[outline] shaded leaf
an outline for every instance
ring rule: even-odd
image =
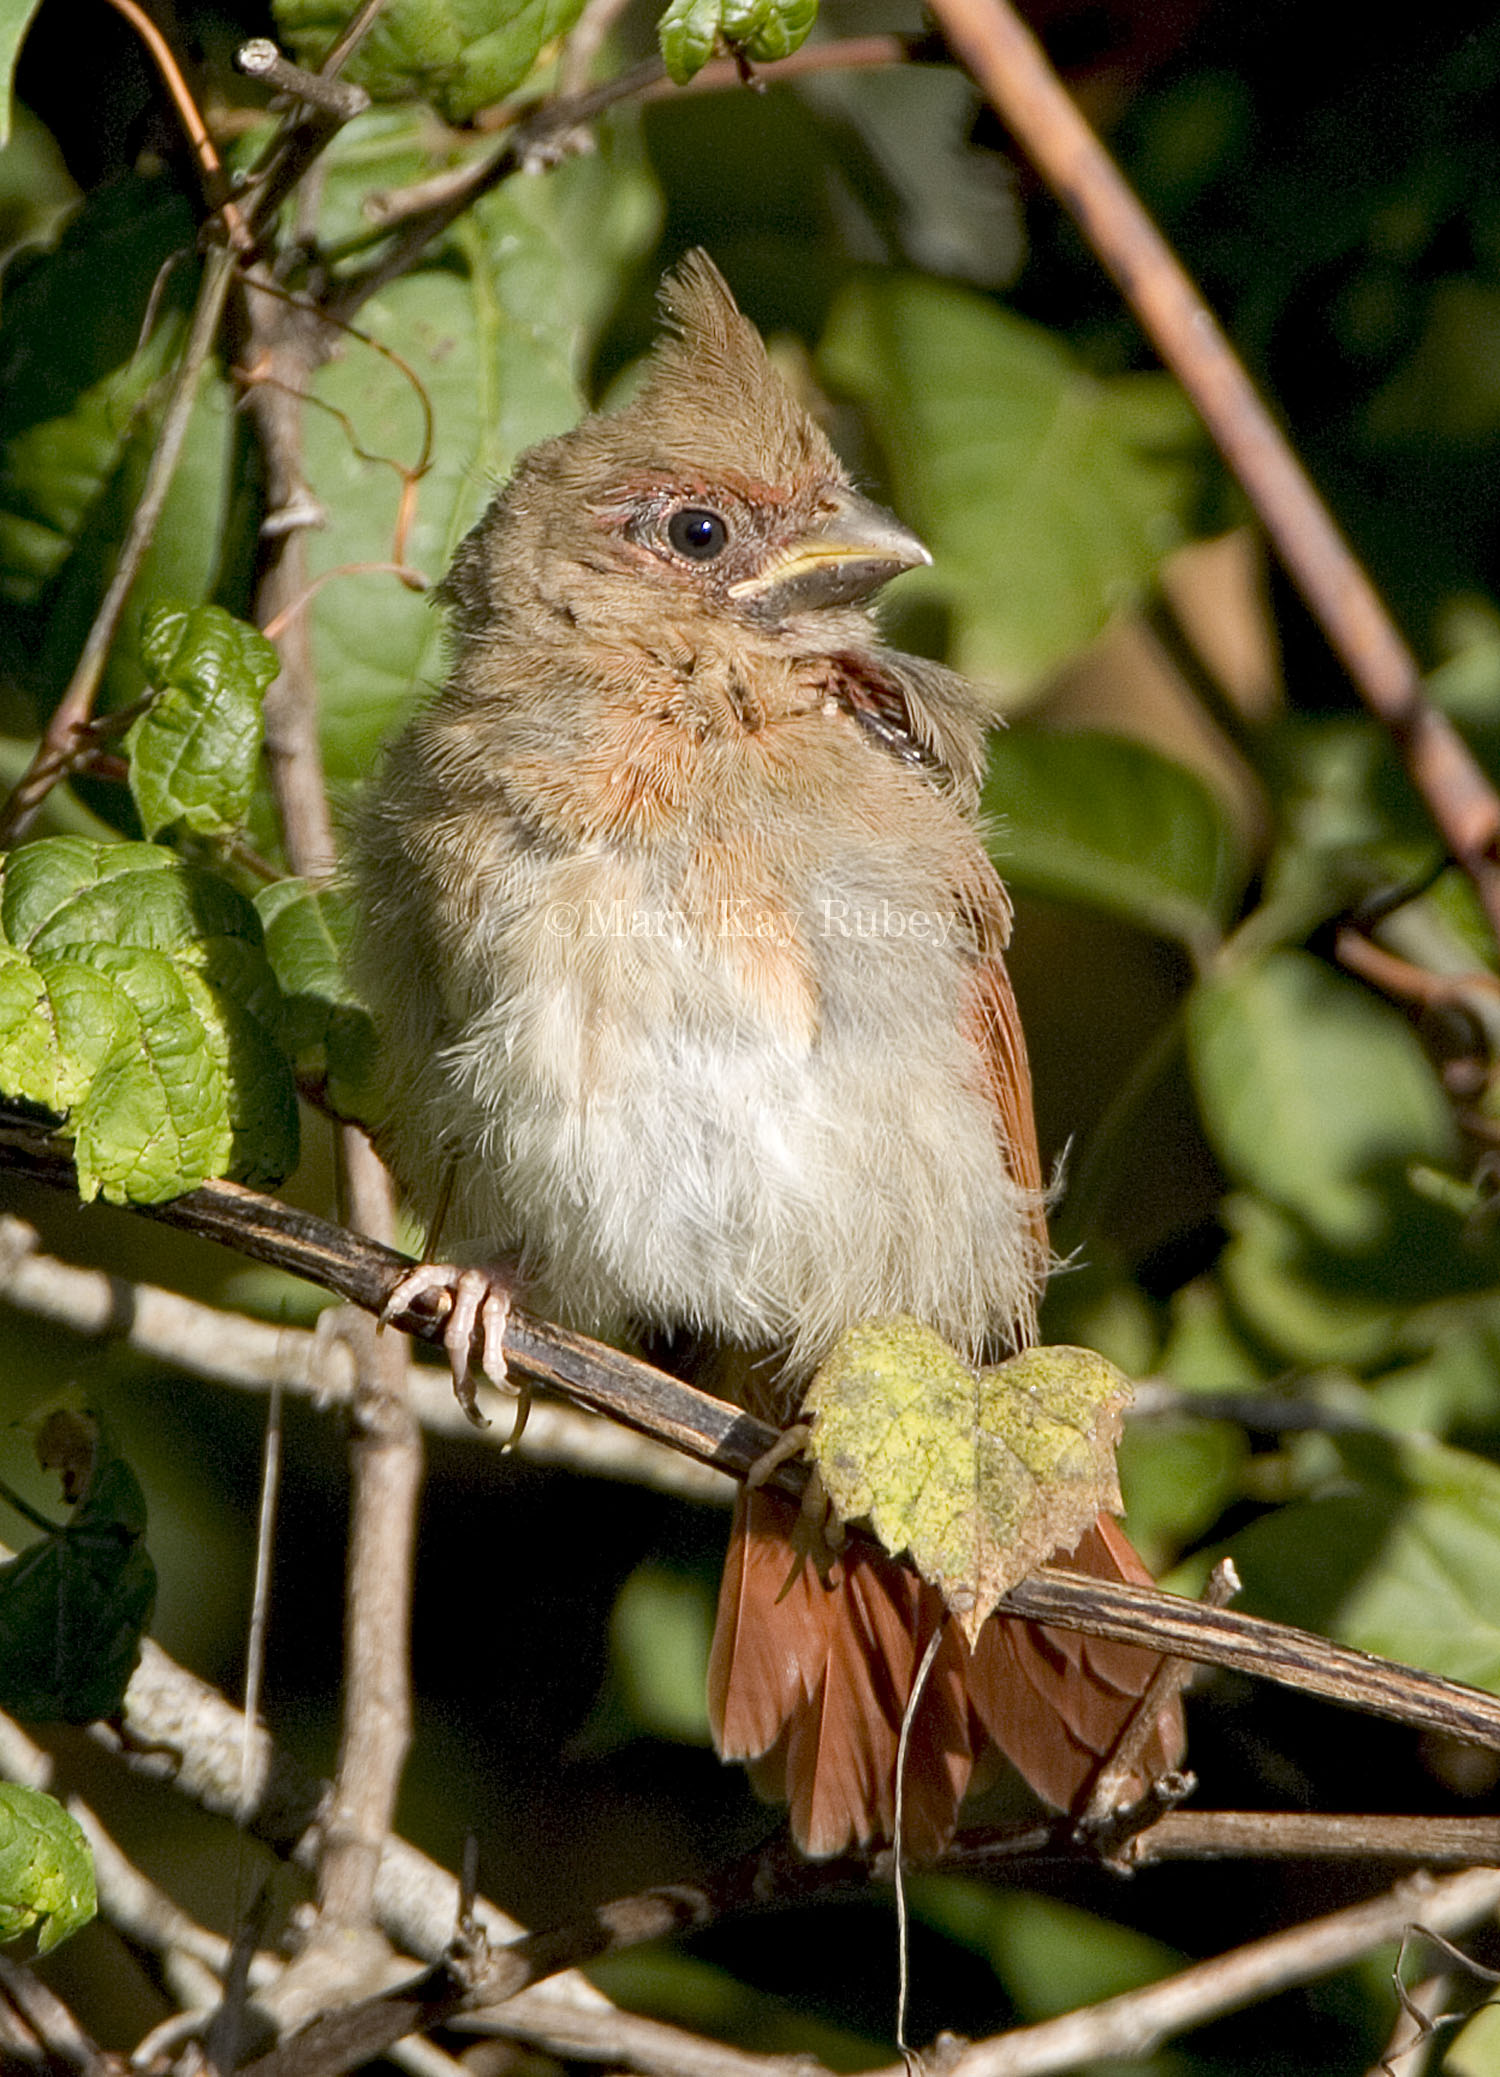
[[[1095,636],[1110,613],[1137,600],[1161,560],[1183,538],[1195,471],[1187,458],[1198,439],[1185,399],[1165,377],[1138,375],[1098,380],[1055,336],[965,289],[888,273],[859,280],[836,304],[819,356],[828,380],[867,408],[890,469],[895,502],[934,553],[935,566],[904,578],[903,598],[937,602],[952,616],[951,663],[1013,696]]]
[[[706,1582],[651,1562],[637,1567],[625,1581],[615,1601],[610,1626],[612,1664],[623,1702],[635,1725],[654,1736],[705,1746],[711,1743],[706,1700],[708,1662],[714,1615],[713,1599]]]
[[[1117,1925],[1055,1899],[1007,1893],[961,1877],[918,1873],[911,1878],[911,1902],[916,1916],[965,1947],[984,1956],[1015,2001],[1021,2017],[1038,2021],[1133,1990],[1169,1975],[1182,1966],[1182,1956],[1131,1927]]]
[[[991,849],[1004,878],[1015,888],[1103,909],[1203,956],[1217,943],[1235,908],[1245,869],[1230,821],[1209,789],[1196,776],[1140,743],[1102,733],[1044,734],[1018,728],[998,733],[992,742],[983,806],[993,819]]]
[[[439,264],[389,285],[361,311],[360,324],[414,373],[431,405],[434,433],[430,467],[417,487],[414,520],[404,545],[396,539],[404,485],[392,459],[411,469],[421,457],[425,420],[417,392],[395,364],[356,341],[317,374],[314,393],[328,409],[308,412],[305,437],[306,476],[327,510],[327,525],[307,535],[310,574],[359,569],[323,584],[310,608],[326,766],[335,781],[364,779],[379,744],[443,670],[442,628],[431,600],[369,564],[388,564],[396,549],[434,585],[446,571],[458,544],[521,449],[574,423],[582,408],[579,374],[628,260],[654,235],[657,202],[629,131],[613,125],[596,155],[571,161],[543,177],[509,180],[453,227]],[[376,119],[397,175],[421,129],[417,115],[385,111],[350,126],[330,153],[329,179],[342,196],[359,133]],[[367,182],[378,171],[369,151],[355,162]]]
[[[1245,1583],[1246,1610],[1322,1630],[1339,1641],[1493,1691],[1500,1691],[1500,1615],[1493,1585],[1500,1565],[1500,1468],[1475,1455],[1423,1437],[1347,1436],[1336,1442],[1340,1473],[1316,1496],[1258,1520],[1227,1544]]]
[[[1071,1548],[1100,1511],[1121,1509],[1112,1456],[1130,1387],[1119,1372],[1091,1350],[1036,1348],[976,1376],[934,1332],[910,1318],[865,1323],[845,1333],[814,1378],[803,1405],[814,1419],[809,1449],[841,1519],[866,1518],[891,1553],[909,1552],[922,1576],[940,1589],[971,1643],[1005,1591],[1060,1549]]]
[[[261,700],[281,668],[276,650],[257,630],[215,606],[185,608],[158,604],[144,616],[141,661],[158,694],[124,739],[130,759],[130,788],[148,838],[176,822],[201,835],[224,835],[242,826],[254,788],[263,734]]]
[[[0,272],[20,252],[52,245],[82,198],[51,131],[23,103],[12,104],[13,127],[7,142],[0,129]],[[0,112],[0,125],[11,100],[7,91]]]
[[[117,1714],[139,1656],[140,1639],[150,1621],[156,1593],[156,1572],[145,1546],[146,1504],[139,1483],[95,1416],[68,1412],[49,1415],[38,1437],[38,1455],[55,1462],[60,1432],[77,1434],[89,1457],[85,1485],[69,1521],[0,1567],[0,1707],[25,1721],[82,1723]]]
[[[374,1024],[347,978],[347,958],[354,927],[350,904],[330,888],[291,877],[262,889],[254,900],[265,934],[265,947],[285,1002],[285,1041],[301,1075],[324,1084],[328,1101],[340,1117],[372,1117],[378,1095],[375,1085],[378,1050]]]
[[[75,1819],[53,1797],[16,1783],[0,1782],[0,1940],[13,1939],[35,1927],[37,1955],[45,1955],[96,1916],[97,1898],[93,1858],[86,1837]]]
[[[278,1041],[280,1002],[254,910],[228,883],[153,846],[55,838],[25,846],[4,860],[0,894],[0,1089],[68,1115],[82,1196],[157,1203],[226,1172],[248,1181],[274,1181],[296,1163],[296,1096]]]
[[[1389,1232],[1411,1199],[1404,1171],[1413,1160],[1443,1165],[1455,1152],[1455,1135],[1446,1099],[1419,1041],[1400,1013],[1305,952],[1285,950],[1202,980],[1190,996],[1187,1026],[1191,1069],[1209,1139],[1231,1175],[1298,1216],[1318,1239],[1338,1248],[1369,1248]]]
[[[581,10],[582,0],[388,0],[346,68],[347,76],[366,87],[377,101],[426,98],[452,122],[465,122],[478,109],[500,99],[522,83],[545,48],[570,27]],[[349,18],[348,0],[275,0],[273,11],[277,24],[300,58],[318,63]]]

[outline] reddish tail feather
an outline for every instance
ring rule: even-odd
[[[822,1858],[894,1834],[895,1753],[913,1676],[942,1612],[939,1594],[869,1545],[851,1545],[833,1566],[826,1586],[809,1564],[792,1579],[794,1506],[778,1494],[751,1489],[737,1503],[710,1664],[709,1704],[716,1745],[725,1759],[748,1760],[761,1793],[789,1802],[794,1835],[805,1852]],[[913,1726],[905,1774],[903,1841],[913,1856],[934,1857],[950,1839],[973,1767],[990,1741],[1011,1760],[1038,1795],[1060,1808],[1071,1808],[1120,1733],[1159,1660],[1149,1651],[997,1616],[987,1624],[972,1654],[955,1623],[946,1628]],[[1150,1576],[1116,1525],[1103,1515],[1062,1563],[1089,1576],[1149,1585]],[[1144,1761],[1151,1776],[1177,1763],[1185,1741],[1179,1705],[1163,1711]]]

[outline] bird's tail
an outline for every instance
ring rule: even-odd
[[[789,1802],[793,1833],[806,1853],[822,1857],[893,1836],[897,1744],[914,1675],[943,1610],[938,1592],[867,1544],[851,1542],[823,1580],[810,1563],[798,1567],[791,1540],[797,1509],[778,1493],[747,1489],[737,1501],[710,1662],[708,1706],[720,1756],[749,1762],[760,1792]],[[986,1624],[972,1653],[955,1622],[947,1624],[913,1725],[904,1773],[903,1844],[916,1857],[932,1857],[948,1842],[975,1762],[991,1742],[1013,1762],[1034,1790],[1057,1808],[1071,1808],[1123,1728],[1159,1661],[1155,1653],[998,1616]],[[1094,1578],[1150,1584],[1149,1574],[1115,1523],[1102,1515],[1061,1564]],[[1185,1741],[1179,1703],[1160,1716],[1142,1763],[1152,1777],[1177,1763]]]

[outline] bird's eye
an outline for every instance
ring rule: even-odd
[[[703,508],[687,507],[674,512],[666,529],[668,542],[676,552],[693,561],[704,562],[714,559],[723,552],[728,542],[728,531],[724,520],[714,512]]]

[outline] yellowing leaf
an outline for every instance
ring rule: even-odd
[[[1036,1349],[975,1375],[933,1331],[908,1317],[865,1322],[843,1336],[810,1385],[804,1409],[815,1418],[809,1447],[827,1491],[842,1519],[868,1517],[878,1539],[894,1554],[909,1552],[920,1574],[940,1590],[971,1643],[1005,1592],[1059,1550],[1071,1548],[1100,1511],[1120,1511],[1113,1453],[1131,1387],[1121,1373],[1093,1351],[1062,1347]]]

